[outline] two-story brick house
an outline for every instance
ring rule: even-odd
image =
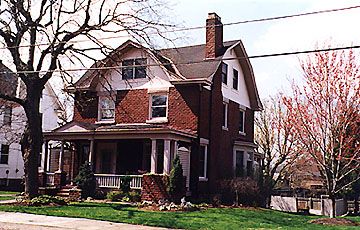
[[[253,140],[254,124],[254,113],[262,108],[257,91],[255,80],[251,65],[241,40],[223,42],[223,28],[220,17],[214,13],[210,13],[206,22],[206,44],[154,51],[132,41],[125,42],[106,58],[94,64],[69,91],[75,94],[74,118],[71,122],[51,132],[45,133],[45,139],[74,143],[74,153],[67,157],[70,180],[77,175],[79,166],[86,161],[92,162],[100,187],[117,187],[120,182],[120,175],[129,174],[138,179],[144,173],[170,174],[172,160],[177,153],[180,157],[188,191],[194,194],[201,193],[207,194],[215,192],[218,180],[250,172],[261,158],[255,151],[256,147]],[[58,173],[62,173],[65,165],[64,155],[60,153],[59,168]],[[134,180],[132,186],[136,187],[141,183]]]

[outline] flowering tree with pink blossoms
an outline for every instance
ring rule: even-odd
[[[325,182],[327,193],[332,200],[334,211],[335,203],[335,199],[338,194],[348,188],[354,183],[360,180],[360,69],[360,62],[353,50],[321,52],[309,55],[301,63],[304,81],[304,86],[292,85],[293,95],[288,97],[284,97],[283,100],[288,110],[295,131],[304,150],[302,154],[315,162],[319,171]],[[333,210],[332,216],[336,216]]]

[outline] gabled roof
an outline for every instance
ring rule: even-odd
[[[119,60],[119,57],[128,50],[132,48],[142,49],[155,59],[161,67],[167,70],[166,72],[171,75],[169,80],[174,84],[178,83],[201,82],[211,84],[213,76],[221,64],[224,53],[230,48],[234,48],[240,64],[243,70],[245,79],[246,86],[248,91],[252,109],[257,110],[261,110],[262,108],[255,81],[253,70],[244,47],[241,40],[228,41],[223,43],[223,49],[219,56],[214,59],[205,59],[205,44],[175,48],[156,50],[151,50],[142,46],[135,42],[128,40],[115,50],[107,57],[102,60],[95,62],[91,67],[75,84],[75,88],[69,87],[68,91],[95,89],[100,77],[100,73],[104,74],[104,72],[96,69],[97,68],[111,67],[113,65],[120,65],[113,60]]]

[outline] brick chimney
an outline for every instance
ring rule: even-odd
[[[206,22],[206,49],[205,58],[209,59],[214,58],[215,58],[220,55],[221,50],[223,47],[223,25],[221,22],[221,18],[215,13],[209,13]]]

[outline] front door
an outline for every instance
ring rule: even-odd
[[[98,143],[97,149],[96,172],[96,173],[105,174],[115,174],[116,172],[116,147],[117,147],[116,143]]]

